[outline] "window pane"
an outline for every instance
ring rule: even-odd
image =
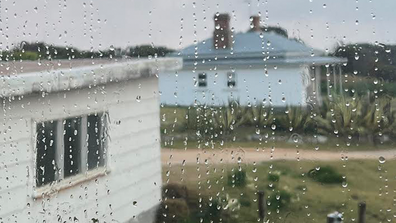
[[[56,122],[50,121],[52,122],[45,122],[37,124],[37,139],[36,143],[37,151],[37,155],[36,182],[37,186],[41,186],[49,183],[55,181],[55,175],[56,169],[55,158],[56,142],[55,144],[56,130]]]
[[[230,88],[232,88],[236,86],[236,80],[235,73],[233,72],[228,72],[227,75],[228,75],[227,82],[227,86]]]
[[[206,87],[207,85],[207,77],[206,73],[200,73],[198,76],[198,86],[201,87]]]
[[[72,118],[65,120],[64,131],[64,140],[65,158],[65,162],[64,173],[65,177],[71,176],[80,173],[80,162],[81,140],[81,135],[80,130],[81,122],[81,118]]]
[[[103,154],[103,147],[104,143],[101,136],[102,134],[102,130],[103,126],[102,125],[103,121],[102,120],[102,114],[95,114],[97,115],[92,115],[88,116],[88,121],[87,119],[88,125],[88,169],[90,170],[104,165]]]

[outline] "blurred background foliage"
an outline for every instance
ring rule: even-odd
[[[29,60],[29,61],[41,59],[49,60],[56,59],[78,59],[109,58],[107,59],[126,57],[140,58],[155,57],[163,57],[167,54],[174,51],[174,50],[159,46],[146,45],[130,47],[126,47],[125,49],[110,47],[103,50],[80,50],[74,47],[64,46],[56,46],[42,42],[30,42],[23,41],[20,43],[15,45],[13,48],[2,51],[0,55],[1,60],[6,61],[12,61]]]

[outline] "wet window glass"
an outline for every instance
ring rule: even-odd
[[[0,1],[0,222],[79,222],[102,223],[106,222],[161,223],[317,223],[383,223],[396,221],[396,12],[396,0],[167,0],[132,1],[86,0],[34,1],[30,0]]]

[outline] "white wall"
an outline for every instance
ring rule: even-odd
[[[61,93],[54,93],[44,97],[40,95],[32,95],[21,98],[17,97],[11,101],[5,101],[0,112],[0,222],[58,222],[58,215],[63,221],[70,222],[76,217],[81,222],[91,222],[92,217],[98,219],[102,222],[124,222],[144,211],[148,210],[158,204],[161,198],[161,171],[159,135],[159,113],[157,83],[157,78],[149,78],[112,84],[102,87],[96,87]],[[108,165],[110,171],[108,174],[61,191],[51,196],[37,199],[33,199],[35,170],[34,163],[35,156],[34,149],[34,126],[33,121],[42,121],[76,116],[91,113],[96,111],[108,111],[110,119],[110,125],[108,151],[109,156]],[[141,97],[140,101],[136,100],[137,96]]]
[[[185,69],[177,72],[164,72],[160,74],[160,89],[161,95],[160,97],[161,103],[169,105],[193,105],[196,100],[201,104],[207,103],[208,104],[220,105],[227,104],[230,98],[236,99],[243,105],[253,104],[259,102],[272,103],[272,106],[279,107],[290,105],[305,105],[307,96],[306,88],[309,81],[309,77],[304,77],[305,66],[289,66],[285,67],[279,66],[276,68],[268,67],[268,75],[266,75],[263,68],[236,69],[237,87],[233,89],[227,88],[227,74],[230,70],[219,69],[215,71],[200,70],[194,71]],[[195,84],[199,73],[207,72],[207,88],[200,88]]]

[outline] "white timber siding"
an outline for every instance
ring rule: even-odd
[[[159,98],[157,73],[164,70],[181,69],[182,60],[175,59],[164,59],[129,61],[103,66],[99,65],[75,69],[59,70],[0,76],[0,205],[0,222],[76,222],[91,222],[94,218],[101,222],[135,222],[137,218],[142,222],[152,222],[148,217],[141,221],[141,216],[152,212],[161,200],[161,180]],[[108,135],[105,166],[90,170],[86,173],[66,178],[53,184],[36,187],[36,125],[40,122],[86,116],[95,113],[105,113],[107,118]]]
[[[44,222],[58,222],[59,215],[62,221],[68,222],[76,218],[81,222],[90,222],[92,218],[97,219],[101,222],[125,222],[158,204],[161,198],[161,172],[159,134],[159,107],[157,81],[157,77],[152,77],[119,83],[115,83],[97,87],[46,94],[43,98],[41,94],[36,94],[22,97],[18,96],[9,101],[5,100],[0,111],[0,155],[1,159],[0,168],[0,220],[6,222]],[[99,176],[74,186],[62,190],[54,194],[34,199],[35,169],[34,163],[35,157],[35,123],[43,121],[73,117],[101,111],[109,112],[109,133],[107,171],[106,176]]]
[[[227,85],[228,72],[232,72],[230,69],[204,70],[196,70],[194,71],[185,69],[181,71],[171,72],[164,72],[160,74],[160,81],[161,103],[168,105],[176,105],[187,106],[194,105],[194,103],[220,106],[225,105],[231,100],[237,100],[242,105],[262,103],[276,107],[284,107],[288,105],[297,106],[305,106],[307,102],[308,91],[308,86],[312,85],[307,66],[303,65],[297,65],[293,66],[278,66],[275,70],[273,66],[268,67],[268,75],[265,74],[264,67],[260,68],[253,68],[235,69],[236,79],[236,88],[229,88]],[[207,87],[199,87],[197,84],[199,73],[207,73]]]

